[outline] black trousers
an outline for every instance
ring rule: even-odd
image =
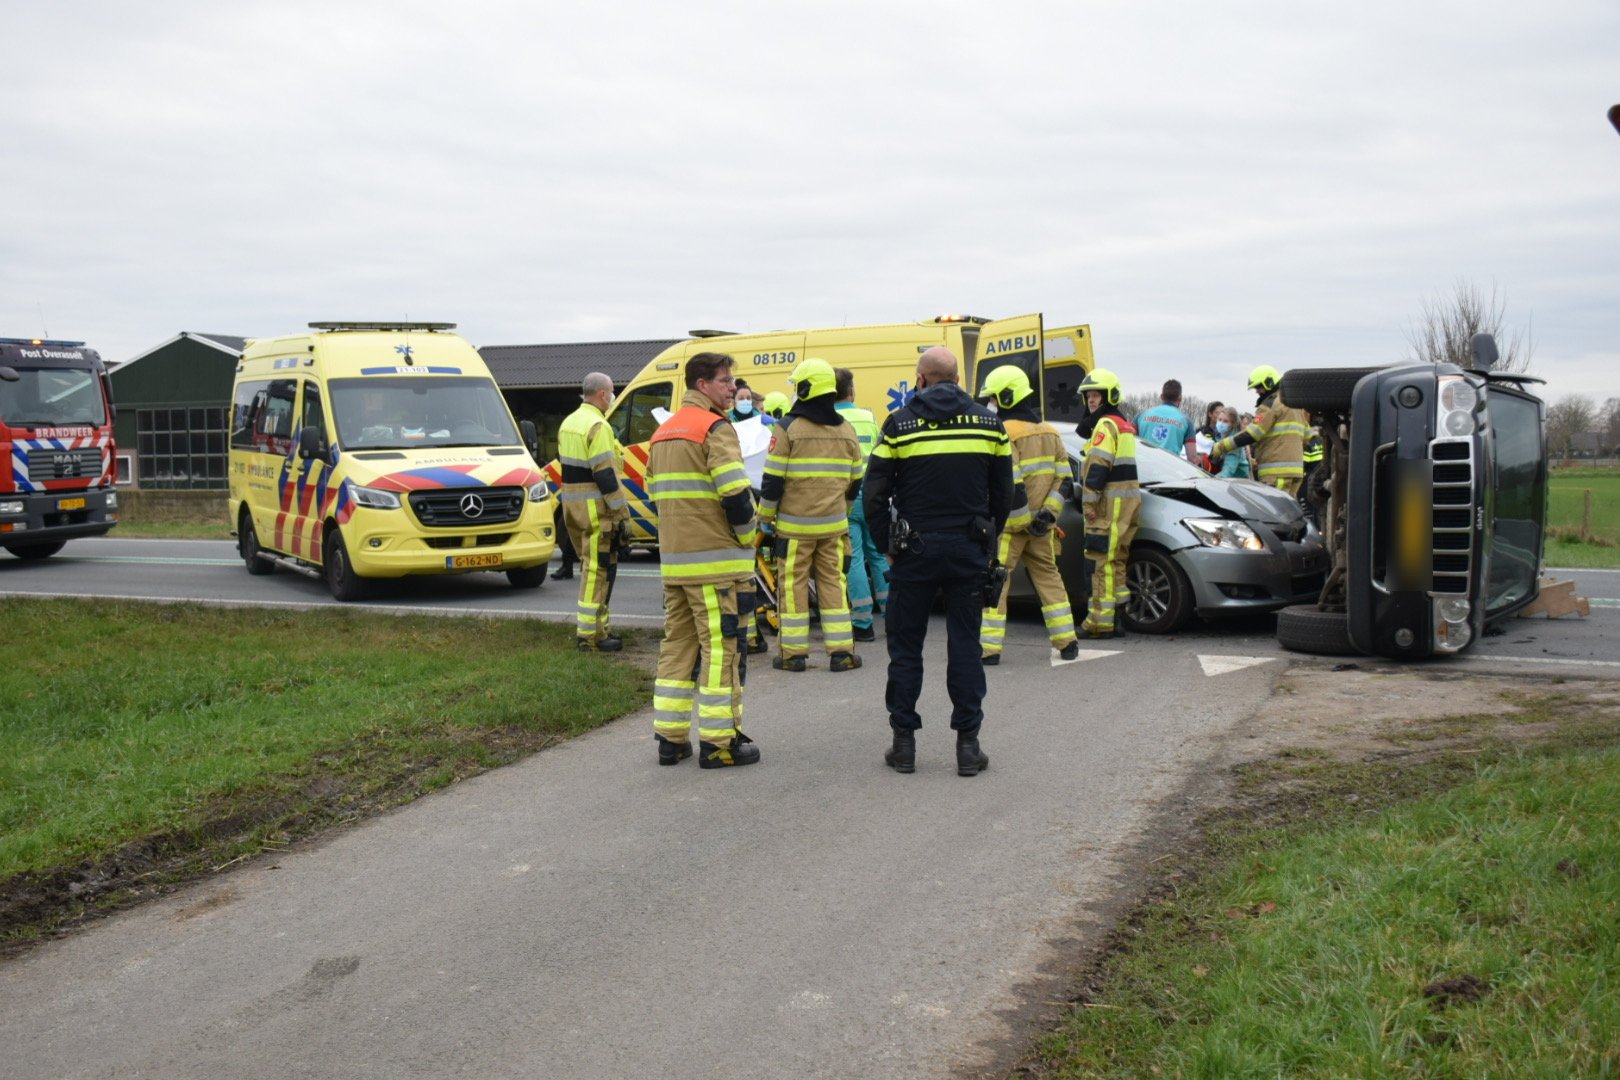
[[[891,569],[889,597],[885,615],[889,665],[885,699],[892,728],[912,731],[922,727],[916,704],[922,690],[924,671],[922,653],[935,596],[944,596],[948,637],[947,690],[953,707],[951,727],[961,735],[976,735],[983,721],[982,703],[987,687],[981,658],[979,638],[983,601],[981,585],[989,556],[980,543],[961,532],[949,534],[922,534],[920,551],[910,550],[899,555]]]

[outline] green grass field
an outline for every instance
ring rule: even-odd
[[[1545,557],[1547,566],[1562,567],[1610,568],[1620,567],[1620,469],[1556,469],[1550,474],[1548,504],[1548,534]],[[1591,492],[1590,519],[1585,516],[1585,494]],[[1579,535],[1584,520],[1589,520],[1589,530],[1586,540]]]
[[[402,617],[343,611],[280,611],[0,599],[0,618],[25,632],[0,677],[0,887],[10,876],[93,862],[152,837],[171,847],[206,846],[234,827],[244,849],[284,831],[318,803],[327,810],[397,802],[593,727],[644,704],[649,681],[634,666],[574,652],[572,627],[525,620]]]
[[[1088,991],[1064,1027],[1045,1041],[1038,1075],[1104,1077],[1523,1077],[1620,1076],[1620,835],[1613,826],[1620,799],[1620,753],[1610,748],[1505,755],[1458,787],[1320,832],[1261,833],[1235,846],[1209,880],[1184,886],[1140,918],[1124,953]]]

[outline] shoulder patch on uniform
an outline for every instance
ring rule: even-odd
[[[1092,445],[1100,445],[1104,440],[1104,432],[1100,430],[1095,432],[1091,442]]]
[[[779,436],[775,433],[773,433],[768,446],[768,453],[774,453],[777,449]]]

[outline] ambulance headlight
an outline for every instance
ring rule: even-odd
[[[9,500],[5,501],[0,501],[0,514],[9,515],[19,515],[24,513],[24,502],[20,500]]]
[[[544,482],[541,482],[531,486],[528,490],[528,501],[533,503],[542,502],[549,498],[550,492],[548,484]]]
[[[1183,524],[1206,546],[1231,549],[1258,551],[1264,550],[1264,543],[1246,523],[1218,518],[1208,519],[1184,519]]]
[[[384,490],[356,485],[352,487],[351,492],[357,504],[363,507],[375,509],[398,509],[401,505],[398,493]]]

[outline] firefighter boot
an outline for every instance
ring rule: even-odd
[[[806,656],[796,656],[786,657],[779,655],[772,660],[772,667],[777,670],[796,672],[805,672],[807,665]]]
[[[893,745],[884,755],[885,763],[899,773],[912,773],[915,769],[915,731],[893,728]]]
[[[830,655],[829,667],[832,672],[842,672],[857,669],[862,666],[860,657],[852,653],[846,652],[836,652]]]
[[[980,749],[976,732],[970,735],[959,735],[956,748],[958,772],[960,776],[972,777],[988,768],[989,758]]]
[[[658,753],[658,763],[662,766],[674,765],[691,756],[692,752],[692,746],[690,742],[682,742],[678,743],[667,740],[662,735],[655,735]]]
[[[1070,661],[1077,659],[1079,652],[1079,643],[1077,639],[1062,648],[1059,652],[1059,656],[1061,660]]]
[[[700,743],[700,768],[710,769],[749,765],[760,761],[760,752],[748,737],[739,732],[724,746],[706,742]]]
[[[622,651],[623,645],[622,639],[616,635],[609,635],[601,639],[595,640],[581,638],[576,640],[576,647],[577,651],[587,652],[591,651],[612,652]]]

